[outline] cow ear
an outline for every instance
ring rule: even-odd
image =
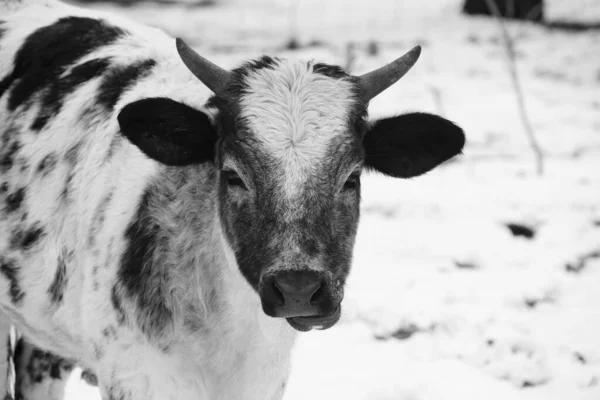
[[[207,115],[188,106],[168,98],[147,98],[127,104],[118,115],[118,121],[123,135],[149,157],[165,165],[179,166],[206,162],[214,159],[214,150],[217,134]]]
[[[465,143],[465,137],[462,129],[450,121],[435,115],[423,113],[410,113],[377,121],[366,134],[363,141],[365,152],[365,164],[368,169],[375,170],[390,176],[400,178],[408,178],[418,176],[427,172],[443,162],[460,153]]]

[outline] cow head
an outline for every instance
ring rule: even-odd
[[[349,271],[359,216],[361,173],[365,170],[373,170],[395,178],[408,178],[421,175],[461,152],[465,140],[462,130],[451,122],[435,115],[414,113],[373,121],[367,120],[367,107],[369,100],[398,80],[417,60],[420,50],[416,48],[389,65],[360,77],[351,76],[338,67],[309,62],[293,62],[265,57],[232,71],[225,71],[204,59],[179,40],[177,46],[183,61],[194,74],[215,93],[207,105],[216,109],[216,118],[213,122],[203,113],[183,104],[164,98],[144,99],[125,106],[118,117],[122,132],[148,156],[168,165],[186,165],[196,163],[211,163],[219,169],[219,213],[226,237],[235,253],[241,273],[260,296],[264,312],[269,316],[286,318],[293,327],[301,331],[334,326],[339,318],[344,285]]]

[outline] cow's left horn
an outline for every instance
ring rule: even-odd
[[[220,93],[229,81],[232,73],[214,64],[201,56],[196,52],[180,38],[176,38],[176,48],[182,60],[189,70],[212,91],[216,94]]]
[[[396,82],[412,68],[420,56],[421,50],[421,46],[417,46],[396,60],[378,69],[358,77],[362,91],[362,98],[367,102],[388,88]]]

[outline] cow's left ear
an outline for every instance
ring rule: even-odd
[[[127,104],[118,115],[118,120],[122,133],[147,156],[163,164],[179,166],[199,163],[214,160],[214,150],[217,134],[207,115],[186,105],[168,98],[147,98]]]
[[[460,153],[465,143],[465,136],[462,129],[450,121],[435,115],[424,113],[411,113],[376,121],[366,134],[363,141],[365,152],[365,165],[367,169],[376,170],[389,176],[401,178],[409,178],[424,174],[443,162]]]

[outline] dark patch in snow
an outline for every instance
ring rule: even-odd
[[[587,360],[584,355],[578,352],[575,352],[574,354],[577,361],[582,364],[584,365],[587,364]]]
[[[528,239],[533,239],[536,233],[536,231],[532,228],[520,223],[505,223],[505,225],[515,237],[524,237]]]
[[[581,256],[576,260],[572,262],[566,264],[565,268],[567,272],[574,273],[579,273],[584,270],[589,260],[591,260],[600,258],[600,250],[596,250],[598,251],[593,251],[588,253]]]
[[[536,308],[539,304],[544,304],[542,303],[551,304],[555,303],[556,299],[554,297],[552,293],[546,293],[541,297],[537,298],[529,297],[524,300],[525,305],[529,308],[532,309]]]
[[[474,270],[479,269],[479,265],[473,262],[469,261],[452,260],[457,268],[461,269]]]
[[[375,335],[375,340],[387,340],[391,339],[404,340],[411,338],[415,333],[420,332],[424,332],[425,330],[412,323],[408,323],[410,324],[403,325],[398,328],[394,331],[388,334],[382,335]]]
[[[561,30],[569,32],[585,32],[593,30],[600,30],[600,22],[586,22],[564,21],[549,21],[543,25],[552,30]]]
[[[547,383],[547,380],[534,381],[526,380],[522,382],[521,387],[522,388],[531,388],[543,385]]]

